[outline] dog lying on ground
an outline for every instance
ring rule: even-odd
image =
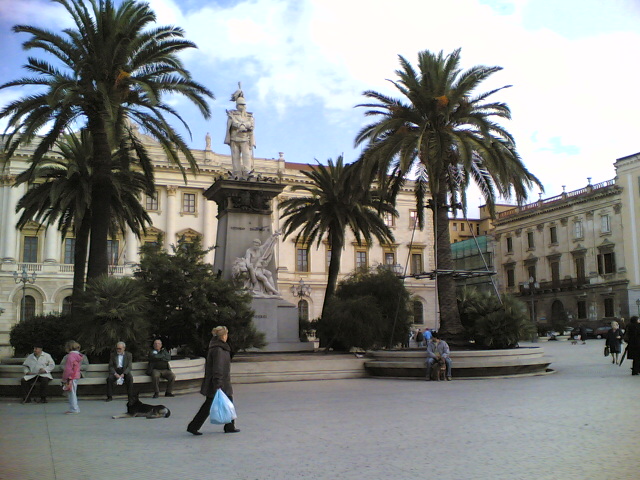
[[[160,418],[166,418],[170,416],[171,412],[165,405],[151,405],[142,403],[139,399],[137,394],[127,401],[127,413],[112,416],[113,419],[127,418],[142,417],[146,417],[147,419]]]
[[[444,360],[439,360],[432,365],[430,372],[430,377],[432,381],[444,381],[446,377],[446,364]]]

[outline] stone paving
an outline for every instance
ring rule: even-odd
[[[194,437],[184,430],[204,398],[196,393],[171,398],[143,399],[146,403],[163,403],[173,410],[169,419],[148,420],[143,418],[114,420],[110,416],[124,411],[124,399],[108,403],[95,399],[80,399],[81,415],[64,415],[66,403],[62,398],[45,405],[35,404],[20,405],[16,400],[0,400],[0,480],[91,480],[188,479],[201,478],[239,480],[340,479],[348,480],[425,479],[469,480],[568,479],[640,479],[640,415],[635,412],[640,391],[640,377],[631,377],[629,360],[620,368],[602,356],[603,340],[590,340],[583,346],[560,341],[541,344],[554,359],[555,374],[535,377],[428,382],[413,380],[363,379],[239,385],[234,386],[240,434],[223,434],[221,426],[205,424],[202,436]]]

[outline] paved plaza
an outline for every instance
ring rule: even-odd
[[[99,480],[184,479],[265,480],[327,479],[355,480],[420,479],[470,480],[565,479],[640,479],[640,419],[639,410],[640,378],[630,376],[630,360],[619,368],[602,356],[603,340],[591,340],[585,345],[570,345],[569,341],[540,344],[554,359],[555,374],[535,377],[427,382],[414,380],[364,379],[238,385],[234,386],[240,434],[223,434],[221,426],[205,424],[202,437],[187,434],[185,427],[204,399],[196,393],[161,400],[143,399],[146,403],[164,403],[173,411],[169,419],[148,420],[143,418],[114,420],[110,416],[124,411],[124,399],[111,401],[80,398],[81,415],[63,415],[67,403],[61,398],[46,404],[21,404],[14,400],[0,400],[0,480]]]

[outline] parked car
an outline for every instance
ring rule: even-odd
[[[605,338],[608,333],[612,328],[610,325],[605,325],[603,326],[597,327],[594,332],[596,338],[600,339],[601,338]]]
[[[596,336],[593,328],[587,327],[585,327],[586,333],[586,337],[587,339],[592,338],[592,339],[597,337]],[[581,331],[580,327],[576,327],[571,331],[570,336],[571,338],[575,338],[576,336],[580,337],[581,335]]]

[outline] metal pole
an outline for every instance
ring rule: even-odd
[[[26,283],[24,277],[23,279],[23,286],[22,291],[23,289],[22,303],[22,307],[21,312],[20,321],[23,321],[25,316],[25,312],[26,304],[25,299],[26,301]]]

